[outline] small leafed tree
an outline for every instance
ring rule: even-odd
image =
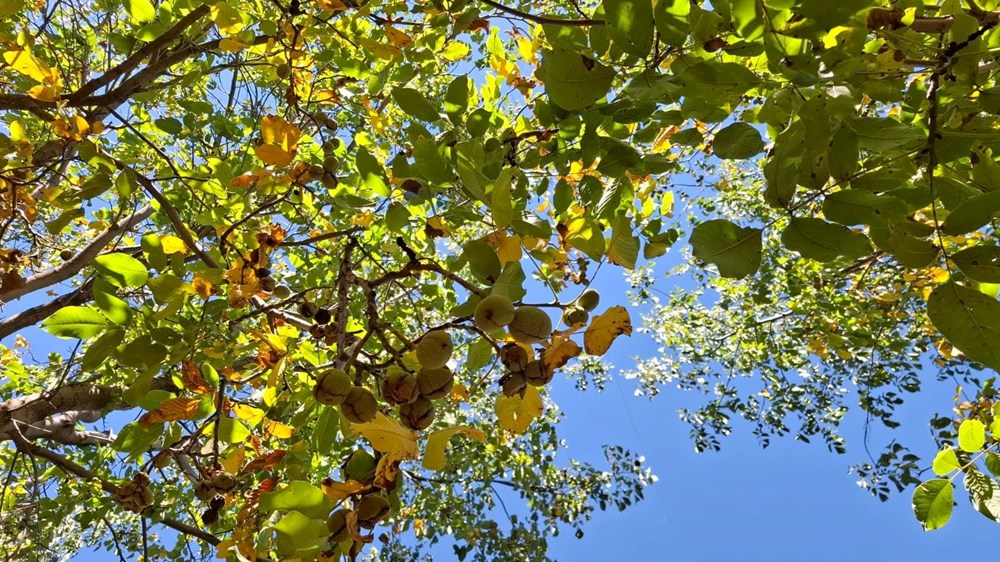
[[[853,467],[876,496],[913,486],[914,515],[927,530],[947,523],[959,474],[975,510],[1000,519],[1000,414],[992,372],[1000,367],[1000,255],[995,228],[1000,209],[999,1],[658,0],[440,0],[52,1],[0,0],[0,340],[0,551],[7,560],[56,560],[93,548],[129,558],[265,560],[420,559],[440,540],[461,560],[545,560],[547,537],[581,529],[596,509],[626,509],[654,479],[637,454],[609,445],[605,467],[564,459],[548,388],[561,372],[600,389],[611,371],[599,358],[634,327],[627,307],[602,305],[591,285],[598,269],[626,269],[662,356],[641,358],[627,373],[650,396],[669,384],[708,395],[702,407],[681,412],[698,450],[718,448],[734,417],[748,419],[761,443],[785,434],[846,450],[837,428],[850,406],[893,428],[893,410],[934,371],[965,386],[953,413],[930,420],[941,452],[930,463],[894,442],[877,459]],[[691,256],[671,272],[684,289],[661,295],[650,268],[681,238],[674,252]],[[500,495],[522,499],[511,514]]]

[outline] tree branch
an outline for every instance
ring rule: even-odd
[[[508,7],[491,0],[481,0],[486,4],[496,9],[529,21],[541,24],[584,27],[589,26],[603,26],[606,22],[600,19],[569,19],[552,16],[530,14],[517,9]]]
[[[70,103],[77,103],[126,74],[140,65],[144,60],[152,58],[196,22],[211,11],[209,4],[203,4],[190,12],[182,18],[172,27],[155,39],[139,49],[120,64],[82,86],[76,91],[64,97]]]
[[[25,282],[24,286],[6,291],[0,290],[0,298],[8,302],[30,293],[64,281],[72,277],[92,262],[113,239],[151,215],[153,211],[152,207],[146,206],[127,217],[122,219],[100,235],[84,248],[74,257],[59,266],[31,276]]]
[[[0,321],[0,341],[25,327],[34,325],[55,313],[58,310],[66,306],[80,305],[93,300],[92,285],[94,281],[90,280],[73,292],[62,295],[47,303],[30,308]]]

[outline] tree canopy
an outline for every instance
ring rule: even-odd
[[[88,548],[148,558],[257,560],[418,559],[441,540],[462,560],[545,560],[548,536],[581,531],[594,510],[632,506],[655,477],[637,453],[608,445],[606,467],[566,458],[548,388],[555,383],[602,387],[613,373],[600,357],[638,329],[651,335],[662,351],[624,369],[650,397],[672,386],[706,395],[700,407],[680,412],[699,451],[717,449],[737,418],[748,420],[762,445],[784,434],[846,452],[838,428],[849,407],[892,429],[896,408],[932,375],[960,384],[951,412],[929,420],[939,455],[923,460],[897,441],[853,470],[880,499],[911,487],[915,517],[928,531],[948,523],[958,475],[974,510],[1000,520],[1000,414],[993,372],[1000,367],[1000,251],[995,234],[1000,205],[999,1],[621,0],[289,0],[129,0],[125,2],[0,0],[0,302],[0,441],[0,547],[7,560],[51,560]],[[635,308],[602,305],[592,282],[617,270],[629,274]],[[665,291],[653,268],[669,251],[684,256],[670,273],[678,288]],[[497,487],[522,499],[521,514],[506,514]]]

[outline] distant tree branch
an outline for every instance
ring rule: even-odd
[[[96,258],[113,239],[130,229],[137,223],[149,217],[153,211],[152,207],[147,206],[120,220],[102,233],[72,258],[59,266],[31,276],[26,280],[24,286],[5,291],[0,291],[0,299],[8,302],[30,293],[56,284],[71,278]]]

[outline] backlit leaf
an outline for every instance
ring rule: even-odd
[[[935,326],[953,345],[971,359],[995,369],[1000,369],[1000,348],[997,344],[1000,339],[1000,302],[983,294],[979,291],[952,282],[948,282],[934,289],[930,295],[927,305],[927,314]]]
[[[400,453],[406,458],[416,459],[419,455],[419,450],[417,446],[417,433],[404,427],[397,421],[379,412],[373,421],[364,423],[352,423],[350,428],[353,432],[366,438],[372,445],[375,450],[385,453]]]
[[[467,426],[457,426],[435,431],[428,436],[426,447],[422,463],[423,467],[429,470],[441,470],[446,466],[445,449],[450,439],[455,435],[460,434],[481,442],[486,440],[486,435],[480,430]]]
[[[524,398],[516,394],[510,397],[499,393],[494,409],[497,415],[500,426],[506,430],[518,434],[525,432],[533,420],[543,413],[543,404],[536,388],[529,384],[525,390]]]
[[[740,227],[726,220],[715,219],[700,223],[695,228],[690,239],[695,257],[706,262],[717,266],[721,275],[725,277],[742,278],[755,273],[760,266],[762,246],[761,229]]]
[[[942,479],[934,479],[922,483],[915,490],[912,500],[912,505],[915,516],[926,531],[942,528],[951,517],[953,506],[953,495],[954,487],[950,480]]]
[[[613,306],[592,320],[590,325],[584,333],[584,349],[587,354],[600,356],[606,353],[616,338],[621,335],[631,336],[632,332],[631,321],[627,309],[622,306]]]

